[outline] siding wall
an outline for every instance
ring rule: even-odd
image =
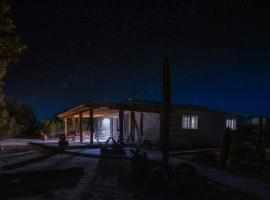
[[[141,113],[143,114],[143,128],[144,140],[151,140],[152,143],[157,144],[158,144],[160,137],[160,114],[158,113],[140,112],[135,112],[135,114],[136,124],[138,125],[138,129],[135,129],[135,136],[138,136],[140,133],[139,134],[140,128],[140,121]],[[136,137],[134,138],[137,139]]]
[[[237,118],[237,128],[241,127],[242,119],[237,116],[239,115],[228,114],[216,112],[203,111],[184,109],[178,109],[171,113],[170,126],[170,145],[171,149],[187,149],[202,148],[219,147],[221,139],[222,134],[225,128],[226,123],[226,119],[231,118]],[[145,136],[144,140],[151,140],[151,143],[156,144],[160,143],[160,113],[139,112],[135,112],[136,127],[135,128],[135,141],[138,141],[138,137],[140,134],[140,121],[141,113],[143,113],[143,133]],[[189,115],[198,115],[198,129],[194,130],[190,129],[182,129],[182,116],[186,114]],[[126,110],[125,115],[125,136],[129,135],[129,116],[130,112]],[[238,134],[236,130],[233,137],[237,138],[239,134]]]
[[[160,115],[158,113],[142,112],[134,112],[135,116],[135,124],[134,140],[138,142],[140,134],[140,126],[141,114],[143,114],[143,130],[144,140],[151,140],[151,143],[158,144],[160,135],[160,118],[159,120]],[[131,112],[129,111],[125,111],[124,120],[124,138],[127,139],[130,133],[130,128]]]
[[[170,135],[170,145],[172,149],[186,149],[199,148],[218,147],[220,144],[221,136],[225,128],[226,120],[228,118],[237,118],[237,127],[241,126],[241,119],[234,115],[220,113],[216,112],[198,111],[190,110],[178,109],[171,114]],[[182,129],[182,116],[185,114],[191,114],[198,115],[198,129],[194,130],[188,129]]]

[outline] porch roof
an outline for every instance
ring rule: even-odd
[[[161,113],[163,108],[161,102],[132,99],[128,101],[120,103],[95,102],[91,102],[85,103],[75,107],[68,109],[61,113],[57,115],[59,118],[63,118],[71,116],[91,110],[97,111],[101,109],[104,110],[118,110],[133,111],[146,112]],[[208,107],[193,105],[181,105],[173,104],[172,106],[172,110],[183,109],[185,109],[197,111],[209,112],[218,113],[226,115],[231,115],[240,117],[244,117],[244,115],[234,113],[218,111],[217,110],[209,109]]]
[[[161,104],[145,104],[130,102],[118,103],[114,103],[94,102],[88,102],[90,103],[85,103],[75,107],[73,107],[57,115],[59,118],[63,118],[75,115],[79,113],[87,112],[87,111],[91,110],[91,109],[95,111],[96,110],[117,110],[134,111],[149,112],[158,113],[162,112],[162,108]]]

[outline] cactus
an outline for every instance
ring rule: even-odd
[[[232,132],[230,128],[226,128],[224,131],[223,135],[222,136],[220,152],[220,161],[221,165],[225,166],[229,157],[231,147],[232,139],[231,132]]]

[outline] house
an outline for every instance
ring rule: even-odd
[[[121,103],[107,103],[93,102],[85,103],[67,110],[57,116],[65,121],[65,134],[70,137],[77,134],[81,142],[104,142],[111,138],[125,143],[146,144],[153,146],[160,147],[162,143],[162,104],[158,102],[135,100],[131,100]],[[171,109],[170,124],[170,149],[185,149],[209,147],[219,147],[221,136],[226,127],[232,128],[236,135],[243,121],[243,116],[235,114],[216,111],[210,109],[206,107],[186,105],[172,105]]]
[[[263,129],[267,129],[270,125],[270,118],[267,116],[250,116],[249,119],[249,124],[250,124],[255,127],[258,128],[259,128],[260,124],[260,119],[262,124]]]
[[[251,135],[250,136],[254,139],[252,140],[256,140],[256,138],[263,137],[263,138],[267,144],[270,144],[270,117],[268,116],[248,116],[246,124],[249,129],[250,129],[251,133]]]

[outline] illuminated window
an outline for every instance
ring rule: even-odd
[[[259,126],[260,122],[260,118],[258,117],[253,117],[251,120],[252,125],[257,126]],[[262,119],[262,124],[265,125],[266,125],[266,119],[264,116]]]
[[[251,121],[252,125],[256,126],[259,125],[259,118],[257,117],[255,117],[251,119]]]
[[[102,126],[105,126],[106,127],[110,125],[110,119],[106,118],[104,118],[102,122]]]
[[[227,119],[226,122],[226,128],[229,128],[233,130],[236,130],[237,124],[237,120],[235,119]]]
[[[183,115],[182,122],[182,129],[198,129],[198,116],[196,115]]]

